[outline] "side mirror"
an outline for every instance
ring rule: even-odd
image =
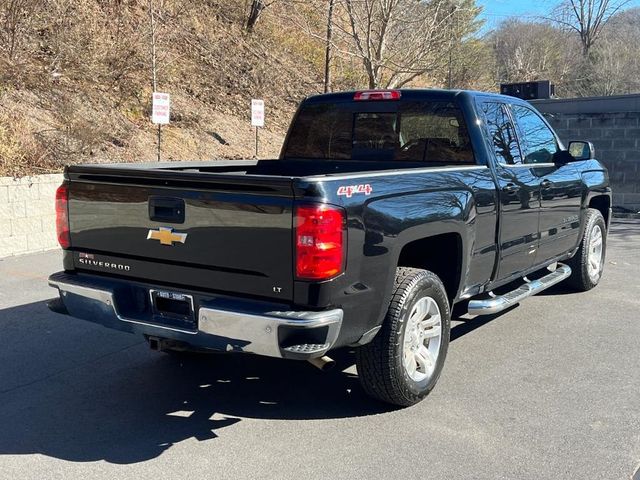
[[[583,141],[570,141],[568,145],[568,151],[571,156],[575,161],[594,159],[595,157],[595,148],[591,142]]]

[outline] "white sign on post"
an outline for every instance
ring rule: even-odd
[[[169,124],[170,110],[170,96],[168,93],[155,92],[153,93],[152,112],[152,122],[155,124]]]
[[[254,127],[264,127],[265,113],[264,105],[264,101],[260,99],[252,99],[251,104],[251,125]]]

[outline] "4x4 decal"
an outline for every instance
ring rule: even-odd
[[[359,184],[361,185],[340,186],[337,191],[337,195],[341,196],[345,196],[350,199],[354,194],[359,194],[370,195],[373,190],[369,184]]]

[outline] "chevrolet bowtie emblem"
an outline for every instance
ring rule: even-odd
[[[163,245],[172,246],[174,242],[178,242],[184,244],[187,237],[187,233],[174,233],[173,228],[167,227],[160,227],[156,230],[150,229],[148,233],[147,240],[158,240]]]

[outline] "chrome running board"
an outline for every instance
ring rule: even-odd
[[[519,303],[526,298],[536,294],[560,282],[570,276],[572,270],[569,266],[562,264],[557,264],[557,268],[553,271],[541,278],[536,280],[530,280],[524,277],[525,283],[516,289],[502,295],[495,295],[489,292],[490,298],[470,300],[468,307],[468,313],[472,315],[484,315],[497,313]]]

